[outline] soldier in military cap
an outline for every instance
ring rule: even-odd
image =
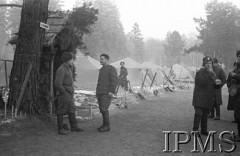
[[[207,56],[203,58],[203,65],[201,69],[197,71],[195,79],[195,85],[193,95],[193,99],[192,104],[194,107],[195,112],[194,116],[193,131],[198,131],[200,122],[201,122],[201,134],[206,135],[208,135],[207,126],[207,120],[209,113],[213,106],[214,102],[214,90],[216,86],[221,84],[221,80],[217,79],[215,74],[213,71],[213,62],[211,57]]]
[[[73,56],[71,52],[65,52],[61,55],[61,59],[63,63],[57,70],[55,79],[54,84],[55,88],[57,91],[56,93],[58,97],[57,117],[58,127],[58,133],[62,135],[66,135],[67,133],[66,129],[67,130],[68,129],[63,126],[63,115],[67,114],[69,119],[69,122],[71,126],[71,131],[74,132],[82,132],[83,130],[79,128],[78,129],[75,113],[75,108],[73,96],[74,95],[73,80],[73,73],[72,69],[73,63]]]
[[[96,94],[98,101],[100,112],[102,114],[103,122],[102,126],[96,129],[100,132],[105,132],[110,131],[109,112],[109,107],[111,103],[112,97],[114,96],[115,92],[118,82],[118,77],[116,68],[108,64],[109,60],[109,56],[107,54],[104,54],[100,55],[100,62],[102,66],[102,68],[100,69],[97,86],[96,90]]]

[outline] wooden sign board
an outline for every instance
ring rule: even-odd
[[[44,29],[49,30],[49,25],[44,23],[40,22],[40,27]]]

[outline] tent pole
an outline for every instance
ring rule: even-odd
[[[17,115],[18,112],[21,104],[21,101],[23,97],[25,90],[26,87],[30,76],[31,71],[32,71],[33,66],[34,65],[30,64],[26,74],[25,77],[24,81],[21,87],[20,93],[18,99],[17,98],[16,110],[15,114]]]
[[[6,84],[6,88],[8,88],[8,81],[7,68],[7,62],[8,61],[4,60],[5,68],[5,76]]]
[[[144,77],[144,78],[141,89],[143,88],[146,78],[146,77],[148,73],[148,69],[147,69],[146,73]]]
[[[157,73],[158,72],[156,72],[151,83],[150,88],[150,90],[155,80]]]

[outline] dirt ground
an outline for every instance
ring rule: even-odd
[[[13,155],[20,156],[90,156],[151,156],[174,155],[180,155],[184,156],[193,155],[240,155],[240,143],[237,143],[237,149],[232,153],[228,154],[219,152],[218,144],[222,144],[226,148],[231,148],[227,144],[220,142],[218,138],[219,133],[227,130],[232,131],[236,131],[237,125],[231,122],[233,119],[233,112],[226,109],[228,96],[225,91],[223,95],[223,104],[221,107],[221,120],[216,122],[213,118],[208,120],[209,130],[215,130],[218,132],[215,136],[215,148],[218,153],[203,153],[195,154],[191,153],[193,146],[193,142],[192,140],[187,144],[179,146],[183,153],[163,153],[165,143],[163,131],[186,131],[190,132],[192,128],[194,110],[191,104],[192,96],[192,89],[188,90],[183,90],[168,94],[164,94],[146,101],[141,101],[139,104],[131,105],[129,109],[114,109],[110,111],[111,128],[111,132],[101,133],[97,132],[96,129],[102,122],[100,114],[97,114],[91,121],[78,122],[79,126],[85,130],[85,132],[79,133],[71,133],[66,136],[57,135],[57,130],[48,124],[46,124],[34,117],[18,121],[13,125],[9,126],[9,129],[0,130],[0,156],[9,156]],[[172,134],[170,137],[170,150],[174,150],[174,138]],[[180,137],[181,141],[186,138]],[[202,136],[204,142],[206,137]]]

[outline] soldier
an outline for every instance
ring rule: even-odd
[[[125,63],[123,62],[120,63],[121,68],[120,69],[120,73],[118,79],[118,83],[117,92],[118,96],[120,96],[122,98],[123,104],[125,108],[128,108],[127,101],[126,103],[126,98],[127,94],[126,96],[128,89],[128,82],[127,78],[128,72],[127,68],[125,67]]]
[[[217,86],[219,87],[215,89],[214,105],[209,116],[209,118],[214,118],[215,113],[216,111],[216,115],[215,120],[220,120],[220,105],[222,105],[222,90],[221,90],[223,86],[226,82],[226,75],[224,71],[220,65],[219,66],[218,61],[215,57],[213,60],[213,71],[215,72],[217,79],[220,79],[221,81],[221,85]]]
[[[125,66],[125,63],[123,62],[121,62],[120,65],[121,66],[120,71],[119,78],[121,86],[123,86],[125,90],[128,90],[127,81],[128,70],[127,69]]]
[[[234,97],[229,94],[228,99],[228,103],[227,110],[234,110]],[[227,83],[227,87],[229,90],[232,86],[232,81],[231,72],[229,72],[229,76],[228,74],[226,85]],[[235,61],[233,65],[234,65],[234,69],[232,71],[234,72],[237,68],[237,61]],[[236,123],[236,119],[234,117],[234,121],[233,119],[232,123]]]
[[[99,73],[98,82],[96,90],[96,94],[98,101],[100,112],[102,114],[103,122],[102,126],[96,129],[100,132],[105,132],[110,131],[109,112],[109,110],[108,110],[111,103],[111,100],[114,94],[115,94],[115,90],[117,86],[117,79],[118,81],[117,71],[114,67],[108,64],[109,60],[109,56],[107,54],[104,54],[100,55],[100,62],[102,66]]]
[[[193,131],[198,131],[200,122],[201,122],[201,134],[206,135],[208,135],[207,126],[207,120],[209,113],[210,109],[212,109],[214,102],[214,93],[215,85],[219,85],[221,84],[221,80],[217,79],[212,67],[212,59],[207,56],[203,58],[203,67],[198,71],[197,71],[195,79],[195,85],[193,94],[193,98],[192,105],[194,106],[195,112],[194,118]]]
[[[237,142],[240,142],[240,49],[239,52],[238,50],[236,54],[237,56],[237,68],[233,71],[228,74],[231,76],[231,84],[233,88],[233,85],[236,89],[236,93],[235,95],[231,95],[233,96],[234,112],[234,116],[237,123],[238,133],[239,134],[235,137],[230,139]]]
[[[58,133],[62,135],[66,135],[67,133],[66,129],[63,125],[63,116],[68,113],[69,122],[71,126],[71,131],[74,132],[82,132],[83,130],[79,128],[78,129],[75,113],[76,108],[75,108],[73,96],[74,95],[73,80],[73,73],[72,69],[73,63],[73,56],[71,52],[65,52],[61,55],[61,59],[63,63],[57,70],[54,84],[55,88],[57,91],[56,93],[58,97],[57,117],[58,129]]]

